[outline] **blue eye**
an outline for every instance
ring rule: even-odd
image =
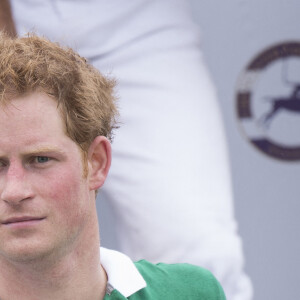
[[[8,164],[6,162],[2,161],[0,161],[0,168],[4,167]]]
[[[49,157],[45,156],[37,156],[36,159],[37,162],[40,163],[45,163],[49,161],[51,159]]]

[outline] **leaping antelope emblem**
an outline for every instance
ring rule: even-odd
[[[264,114],[261,118],[261,122],[267,127],[269,126],[271,121],[279,111],[285,110],[290,112],[299,113],[300,115],[300,82],[292,82],[287,79],[285,68],[283,66],[283,73],[282,71],[283,81],[287,84],[292,85],[291,93],[290,94],[286,96],[274,97],[267,97],[271,102],[272,103],[270,111]]]

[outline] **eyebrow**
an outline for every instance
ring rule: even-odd
[[[20,155],[24,157],[35,156],[41,156],[53,153],[55,153],[59,155],[66,155],[67,152],[57,147],[49,146],[45,146],[41,147],[38,147],[34,149],[29,149],[20,154]],[[0,152],[0,159],[5,159],[6,157],[6,155],[2,155]]]
[[[58,148],[54,147],[42,147],[32,150],[26,151],[25,155],[31,155],[47,153],[51,153],[55,152],[61,154],[65,154],[66,152]]]

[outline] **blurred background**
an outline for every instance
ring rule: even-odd
[[[300,109],[288,110],[283,108],[278,111],[267,126],[262,119],[254,134],[248,127],[244,119],[239,117],[236,109],[238,105],[237,94],[242,88],[242,84],[239,80],[247,75],[247,65],[267,49],[276,45],[293,41],[300,42],[300,2],[296,0],[288,1],[275,0],[251,1],[241,0],[219,1],[192,0],[195,21],[202,27],[202,45],[205,58],[216,86],[223,115],[228,142],[232,174],[236,216],[239,226],[239,231],[243,239],[246,264],[246,270],[252,280],[254,288],[254,299],[259,300],[300,299],[299,271],[300,267],[300,243],[298,235],[300,224],[299,214],[300,210],[299,194],[300,180]],[[296,48],[297,55],[292,55],[288,52],[286,58],[276,57],[256,74],[255,83],[250,84],[251,99],[249,105],[252,111],[251,121],[257,121],[272,109],[272,101],[265,100],[264,96],[274,99],[280,98],[291,100],[291,94],[300,83],[300,44]],[[253,135],[263,135],[274,144],[286,149],[285,158],[278,159],[257,148],[251,142]],[[289,149],[295,149],[299,150],[289,154]],[[300,104],[299,90],[297,98]],[[289,160],[292,155],[295,160]]]
[[[300,267],[300,241],[297,233],[300,226],[299,214],[300,210],[299,196],[300,178],[300,113],[299,109],[300,61],[300,46],[278,48],[280,44],[287,45],[291,42],[300,42],[300,1],[296,0],[285,1],[277,0],[232,0],[224,1],[192,0],[194,19],[201,27],[201,39],[204,56],[217,90],[224,121],[228,143],[232,175],[236,217],[243,242],[246,264],[246,270],[253,282],[255,300],[300,299],[299,271]],[[103,246],[118,248],[114,237],[112,221],[113,217],[107,202],[99,202],[100,223],[111,224],[110,230],[101,232]],[[254,71],[248,66],[256,58],[262,58],[264,53],[270,54],[267,62],[259,64]],[[246,110],[251,111],[248,115],[238,114],[236,110],[246,104]],[[244,93],[250,95],[244,105],[238,95]],[[254,141],[258,139],[268,141],[260,147],[254,145]],[[278,109],[267,121],[267,116],[277,104]],[[291,101],[283,103],[278,100]]]

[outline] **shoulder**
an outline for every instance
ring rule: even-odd
[[[135,297],[129,298],[133,300],[138,299],[186,299],[225,300],[225,296],[221,286],[212,274],[208,270],[188,264],[153,264],[144,260],[135,263],[137,268],[147,283],[147,287],[138,292]]]

